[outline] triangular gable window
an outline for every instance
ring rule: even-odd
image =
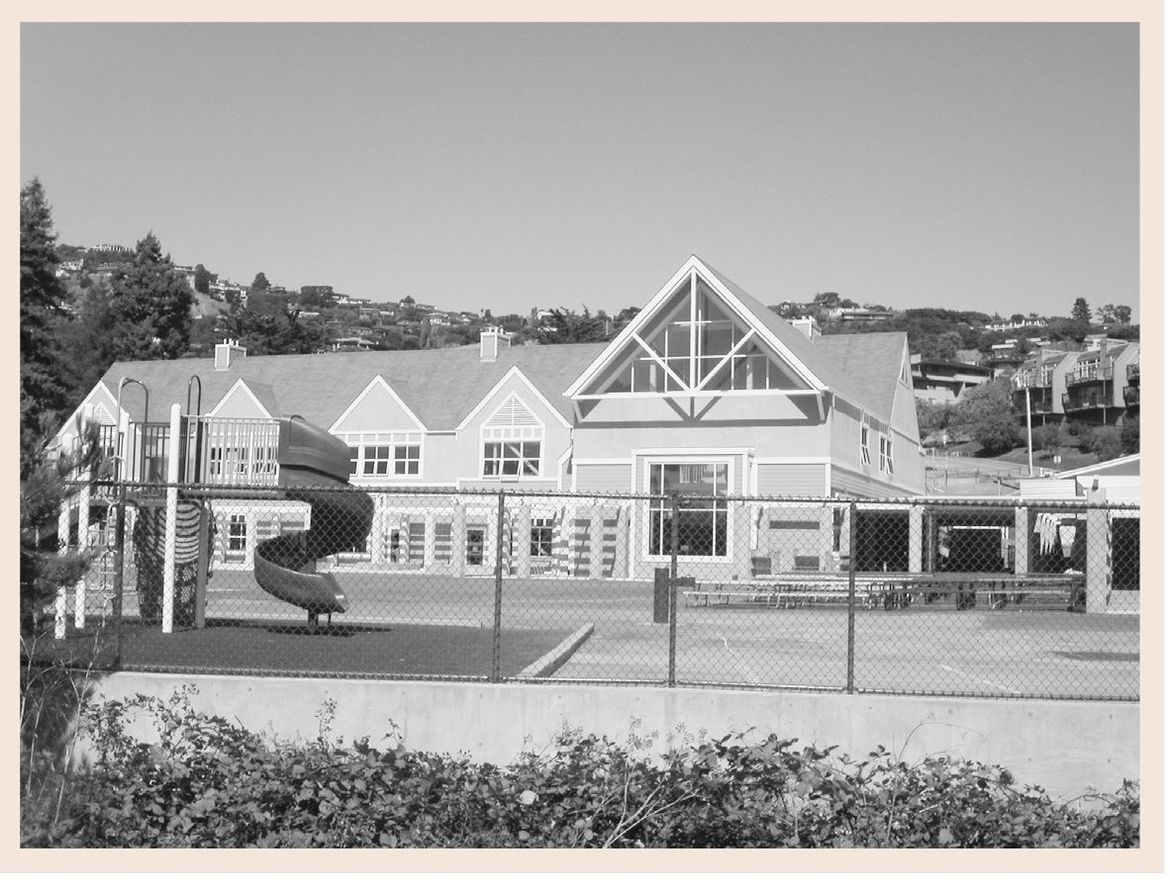
[[[602,380],[599,393],[679,393],[806,389],[799,376],[776,358],[774,351],[696,275],[693,281],[685,281],[659,309],[643,321],[626,346],[614,358],[611,372]]]

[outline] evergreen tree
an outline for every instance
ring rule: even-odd
[[[111,278],[109,311],[112,327],[109,332],[114,358],[120,360],[177,359],[186,352],[189,341],[193,295],[183,275],[175,271],[169,255],[163,255],[160,243],[153,233],[148,233],[136,246],[132,260],[115,271]]]
[[[209,288],[211,281],[211,275],[202,264],[197,264],[194,271],[194,288],[196,292],[206,295],[209,295]]]
[[[1087,301],[1082,296],[1075,299],[1071,315],[1072,320],[1087,324],[1091,324],[1091,312]]]
[[[34,443],[43,432],[46,414],[64,409],[66,395],[60,372],[62,357],[54,331],[62,315],[67,292],[55,273],[59,262],[55,234],[52,229],[51,211],[39,179],[34,178],[21,192],[20,213],[20,395],[22,470],[30,459]]]

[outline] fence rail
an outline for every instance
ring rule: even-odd
[[[71,502],[69,546],[91,554],[91,571],[78,588],[57,598],[59,643],[63,648],[104,634],[121,667],[163,671],[564,683],[653,684],[1054,699],[1138,699],[1139,506],[1135,505],[977,498],[874,500],[732,496],[722,466],[665,465],[653,474],[653,495],[342,487],[311,490],[220,484],[209,487],[101,483],[78,489]]]

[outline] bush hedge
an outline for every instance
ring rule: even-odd
[[[221,718],[195,713],[187,689],[166,701],[144,697],[95,704],[86,717],[94,753],[88,767],[61,778],[59,796],[26,800],[22,815],[22,845],[45,847],[804,847],[978,848],[1001,847],[1136,847],[1140,835],[1137,784],[1090,802],[1054,803],[1039,787],[1018,786],[1007,770],[943,756],[911,765],[881,748],[860,760],[774,736],[750,743],[744,734],[693,744],[664,756],[651,757],[648,740],[632,735],[625,745],[566,728],[544,752],[525,754],[504,768],[455,756],[409,751],[391,735],[380,749],[363,739],[346,745],[329,737],[332,703],[322,708],[319,739],[298,744],[273,742]],[[139,708],[151,714],[161,742],[148,745],[129,736],[126,719]]]

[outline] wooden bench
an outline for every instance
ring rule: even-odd
[[[951,600],[958,611],[984,606],[989,609],[1047,609],[1084,610],[1084,576],[1075,575],[1016,576],[1010,575],[927,575],[879,576],[858,574],[854,579],[855,605],[860,608],[898,610]],[[847,575],[809,573],[769,579],[735,580],[724,582],[697,581],[691,577],[677,579],[684,606],[741,605],[761,605],[773,608],[847,604],[849,597],[849,579]]]

